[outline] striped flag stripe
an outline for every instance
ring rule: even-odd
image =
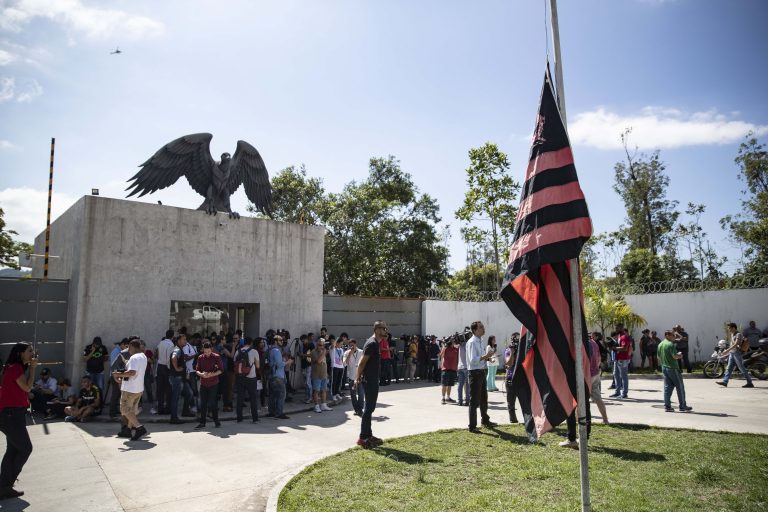
[[[550,205],[557,205],[567,203],[578,200],[584,200],[584,196],[578,182],[575,181],[570,183],[551,187],[534,193],[522,200],[518,209],[517,220],[523,219],[530,214]],[[529,223],[530,221],[526,219],[523,223]]]
[[[521,190],[521,201],[533,194],[549,187],[556,186],[578,181],[578,178],[575,167],[572,163],[563,167],[550,169],[543,171],[535,176],[526,179]]]
[[[510,249],[510,261],[512,262],[528,252],[543,248],[547,245],[572,239],[575,237],[581,237],[590,238],[592,231],[592,225],[589,218],[582,217],[564,222],[549,224],[539,229],[534,230],[523,235],[513,243]]]
[[[574,163],[571,147],[568,146],[554,151],[550,151],[537,154],[529,163],[526,173],[526,180],[539,173],[554,168],[561,168]]]
[[[549,204],[528,215],[517,223],[514,233],[517,240],[526,234],[539,230],[546,226],[566,222],[573,220],[574,216],[579,216],[588,220],[588,208],[586,202],[582,199],[578,199],[567,203],[557,204]]]

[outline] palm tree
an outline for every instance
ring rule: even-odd
[[[588,325],[599,329],[604,338],[606,330],[617,324],[622,324],[630,331],[639,326],[647,323],[645,319],[634,312],[621,295],[611,293],[603,286],[587,287],[584,292],[585,314]]]

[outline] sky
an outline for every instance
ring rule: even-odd
[[[508,154],[515,180],[523,181],[547,55],[553,55],[551,36],[545,25],[546,0],[511,1],[407,0],[244,1],[172,0],[0,0],[0,202],[8,226],[27,242],[45,228],[50,139],[56,137],[53,213],[55,218],[94,187],[104,196],[120,198],[137,166],[170,140],[189,133],[212,132],[211,153],[234,152],[237,139],[247,140],[260,151],[272,176],[286,166],[305,164],[309,175],[321,178],[327,191],[339,192],[347,182],[366,178],[369,158],[394,155],[419,188],[439,200],[443,225],[450,224],[450,268],[464,268],[466,252],[454,213],[464,199],[469,149],[494,141]],[[742,252],[719,227],[719,218],[738,212],[744,187],[733,159],[749,131],[768,141],[768,108],[765,101],[768,1],[756,0],[561,0],[558,4],[567,118],[576,164],[597,233],[615,230],[626,216],[621,199],[612,189],[614,164],[624,158],[619,135],[632,126],[631,144],[643,152],[660,151],[670,179],[669,200],[706,204],[702,224],[717,251],[731,260],[724,270],[734,271]],[[196,209],[203,200],[183,181],[141,200]],[[242,188],[232,197],[233,208],[244,214],[247,201]]]

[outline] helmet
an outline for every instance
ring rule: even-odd
[[[718,348],[723,349],[727,348],[727,344],[725,340],[721,339],[722,340],[719,340],[717,344]]]

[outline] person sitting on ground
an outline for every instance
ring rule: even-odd
[[[74,405],[76,398],[75,389],[72,387],[69,379],[65,378],[58,383],[58,388],[54,398],[47,403],[47,407],[45,420],[51,420],[65,416],[64,412],[66,407]]]
[[[101,392],[97,386],[91,382],[91,379],[87,374],[80,379],[81,387],[78,398],[73,406],[65,407],[64,412],[66,416],[64,421],[71,422],[77,421],[84,422],[91,417],[98,415],[101,411],[102,401],[101,396]]]
[[[53,399],[57,390],[57,380],[51,376],[49,368],[43,368],[41,371],[40,377],[35,383],[30,393],[30,401],[33,411],[40,412],[45,412],[47,408],[47,402]]]

